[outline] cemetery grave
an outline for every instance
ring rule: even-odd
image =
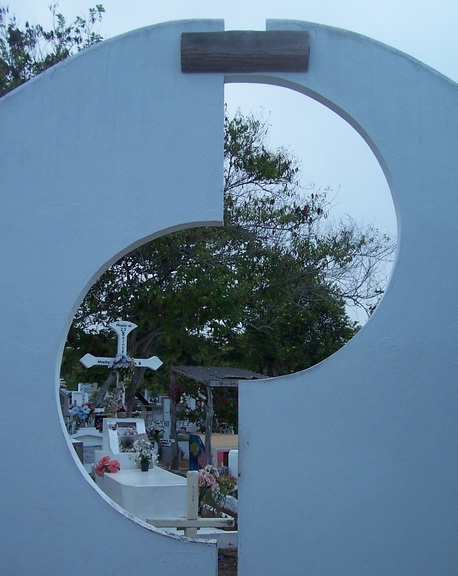
[[[98,487],[115,502],[133,516],[159,528],[183,530],[185,536],[196,538],[216,538],[219,547],[237,547],[237,534],[233,531],[229,532],[218,529],[234,527],[234,518],[224,513],[215,518],[215,514],[200,516],[197,511],[199,489],[196,483],[197,472],[188,472],[187,477],[167,470],[158,465],[154,457],[149,469],[145,472],[140,470],[135,459],[134,443],[139,438],[147,438],[144,421],[140,419],[127,419],[104,418],[103,434],[94,429],[83,428],[73,436],[82,442],[90,444],[93,440],[101,442],[101,446],[95,446],[93,452],[95,464],[105,458],[109,458],[120,463],[120,470],[113,473],[106,473],[101,476],[94,473],[94,463],[88,469]]]
[[[220,509],[216,509],[201,501],[200,472],[188,471],[185,476],[166,469],[158,463],[158,450],[167,455],[167,445],[183,446],[184,442],[180,442],[176,433],[176,419],[172,416],[171,423],[166,420],[168,414],[176,415],[175,402],[164,399],[161,420],[155,424],[166,425],[166,438],[160,443],[150,443],[143,418],[128,418],[119,414],[111,418],[102,412],[97,415],[102,425],[101,430],[89,425],[95,423],[88,418],[92,410],[88,394],[95,391],[96,386],[79,385],[77,392],[72,393],[73,408],[64,407],[81,427],[74,431],[75,422],[71,423],[71,438],[81,460],[99,488],[117,504],[133,516],[156,527],[167,531],[182,532],[184,536],[194,538],[215,539],[219,548],[235,548],[238,544],[234,518]],[[99,358],[86,353],[80,361],[87,369],[99,364],[115,370],[131,365],[144,366],[156,369],[162,364],[156,357],[147,360],[136,360],[127,355],[127,336],[137,325],[120,320],[109,325],[118,336],[118,348],[115,358]],[[219,465],[228,467],[228,450],[224,451],[224,435],[218,435],[218,448],[215,454]],[[139,451],[145,449],[145,465],[140,468]],[[225,378],[232,377],[231,384],[235,386],[235,369],[231,374],[225,368]],[[232,440],[228,444],[230,448],[237,448],[237,436],[232,434]],[[116,384],[123,394],[124,382],[117,377]],[[181,463],[188,467],[191,461],[187,447],[187,459]],[[184,367],[173,370],[172,383],[177,370],[183,374]],[[186,430],[187,422],[180,422],[181,430]],[[191,442],[189,433],[185,435],[187,445]],[[236,499],[232,505],[236,516]],[[210,373],[214,379],[217,368]],[[147,405],[146,399],[142,396],[143,404]],[[206,444],[211,448],[206,434]],[[214,456],[210,453],[210,462]],[[219,475],[215,468],[214,474]]]

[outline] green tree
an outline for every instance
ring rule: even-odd
[[[102,36],[95,32],[94,27],[96,23],[101,21],[104,10],[102,4],[97,4],[94,8],[90,8],[87,17],[78,16],[69,23],[62,14],[57,12],[57,3],[49,7],[53,17],[51,29],[46,30],[39,24],[32,25],[27,20],[22,30],[19,26],[15,15],[11,15],[8,7],[0,6],[0,96],[4,95],[36,75],[75,53],[103,40]]]
[[[157,354],[165,365],[155,374],[137,370],[126,392],[128,408],[132,407],[136,390],[145,375],[158,388],[166,389],[168,385],[168,368],[175,364],[234,365],[264,373],[269,376],[294,372],[320,362],[339,348],[353,336],[358,327],[346,315],[345,304],[349,301],[370,311],[382,288],[381,268],[393,249],[393,241],[369,228],[361,230],[351,221],[330,223],[326,192],[305,191],[299,186],[297,161],[283,150],[271,150],[266,146],[268,125],[260,118],[239,114],[225,122],[225,227],[184,230],[146,244],[121,259],[94,284],[80,308],[69,336],[81,343],[92,326],[101,326],[122,317],[139,325],[129,343],[129,351],[135,358]],[[110,335],[102,330],[101,346]],[[97,334],[90,349],[97,350]],[[81,356],[88,350],[79,349]]]

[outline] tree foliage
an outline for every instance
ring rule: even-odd
[[[225,118],[225,227],[188,229],[160,238],[133,251],[118,261],[94,284],[78,311],[69,338],[81,344],[88,334],[96,334],[90,346],[79,353],[98,350],[98,340],[103,345],[111,336],[101,328],[119,317],[139,324],[129,343],[129,352],[134,358],[157,354],[165,365],[154,375],[138,370],[127,390],[127,403],[131,407],[137,386],[144,375],[158,388],[168,387],[168,368],[172,365],[233,365],[263,373],[269,376],[295,372],[320,362],[338,349],[354,335],[358,328],[347,316],[345,304],[351,302],[369,311],[382,291],[382,267],[393,250],[393,241],[370,228],[362,230],[351,220],[331,223],[326,192],[302,189],[299,182],[299,167],[295,158],[283,149],[272,150],[267,146],[268,126],[264,119],[239,113],[233,118]]]
[[[47,31],[39,24],[30,24],[27,20],[21,30],[15,15],[11,15],[8,7],[0,7],[0,96],[4,95],[33,77],[75,53],[103,40],[102,36],[94,30],[96,23],[101,21],[104,10],[102,4],[97,4],[94,8],[90,8],[87,17],[79,16],[69,23],[63,15],[57,12],[57,3],[49,7],[52,14],[52,27]]]

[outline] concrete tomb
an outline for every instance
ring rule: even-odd
[[[145,522],[147,518],[158,516],[183,515],[185,510],[186,492],[186,482],[184,478],[155,466],[154,458],[148,472],[142,472],[135,458],[133,443],[139,437],[147,437],[143,419],[126,419],[106,418],[103,425],[103,438],[101,448],[95,451],[94,458],[95,464],[103,457],[108,456],[112,459],[116,459],[120,464],[120,471],[115,473],[105,473],[103,477],[93,474],[96,484],[107,495],[129,513]]]
[[[94,427],[82,427],[73,434],[71,434],[71,440],[74,442],[78,442],[82,443],[82,461],[85,468],[88,473],[92,473],[92,469],[95,462],[96,452],[102,448],[102,434]]]

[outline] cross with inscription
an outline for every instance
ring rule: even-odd
[[[116,356],[112,358],[96,357],[88,353],[79,360],[85,368],[89,368],[95,366],[105,366],[109,368],[118,367],[127,368],[131,363],[136,367],[149,368],[153,370],[157,370],[162,365],[162,361],[155,356],[145,359],[133,359],[127,355],[127,335],[138,326],[131,322],[119,320],[108,325],[118,335],[117,352]]]

